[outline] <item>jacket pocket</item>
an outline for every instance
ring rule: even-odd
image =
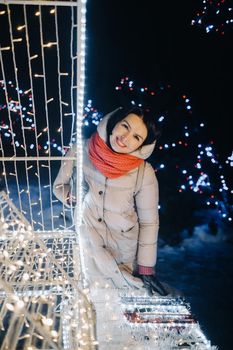
[[[132,229],[136,226],[134,225],[128,229],[124,230],[121,230],[122,233],[126,233],[132,231],[130,230],[134,230]]]
[[[121,231],[121,235],[126,238],[131,239],[137,240],[138,238],[139,226],[137,221],[134,225],[129,228],[125,229],[122,229]]]

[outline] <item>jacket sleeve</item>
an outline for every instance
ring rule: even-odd
[[[67,206],[68,193],[70,192],[70,182],[72,175],[73,171],[74,161],[73,160],[69,160],[63,159],[65,160],[61,162],[61,165],[59,171],[55,180],[53,184],[53,192],[57,199],[58,199]],[[74,148],[72,148],[67,152],[66,157],[73,157],[75,156],[75,152]]]
[[[141,188],[135,197],[136,207],[137,212],[139,221],[139,233],[138,246],[137,261],[138,265],[141,265],[147,267],[152,267],[156,264],[157,254],[157,244],[159,225],[158,204],[159,196],[158,183],[155,174],[154,170],[150,164],[146,162],[142,184]]]

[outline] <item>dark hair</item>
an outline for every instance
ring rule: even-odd
[[[107,142],[109,145],[109,139],[116,124],[122,120],[127,117],[127,115],[132,113],[136,115],[141,118],[145,125],[147,129],[147,136],[142,145],[152,144],[153,142],[159,138],[160,134],[160,132],[156,124],[155,115],[154,117],[151,113],[146,110],[141,110],[143,109],[138,107],[134,107],[130,109],[120,108],[115,112],[111,115],[108,121],[106,131],[107,129]]]

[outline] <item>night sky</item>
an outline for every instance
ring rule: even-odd
[[[232,31],[226,31],[224,37],[214,33],[206,34],[204,30],[191,26],[191,22],[202,3],[201,1],[131,1],[119,1],[99,0],[87,2],[87,85],[86,94],[88,98],[92,98],[95,106],[99,111],[107,112],[115,108],[117,102],[113,97],[113,88],[118,84],[121,77],[125,75],[150,85],[165,81],[171,83],[178,91],[188,93],[192,100],[192,104],[195,115],[204,121],[208,127],[209,137],[213,137],[218,150],[225,160],[231,153],[232,147],[229,124],[232,113],[232,90],[233,76],[232,72],[233,52],[233,42]]]

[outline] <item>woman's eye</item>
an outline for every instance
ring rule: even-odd
[[[140,141],[140,138],[136,135],[135,134],[135,139],[138,141]]]
[[[122,124],[122,126],[126,128],[127,129],[128,129],[128,125],[126,124]]]

